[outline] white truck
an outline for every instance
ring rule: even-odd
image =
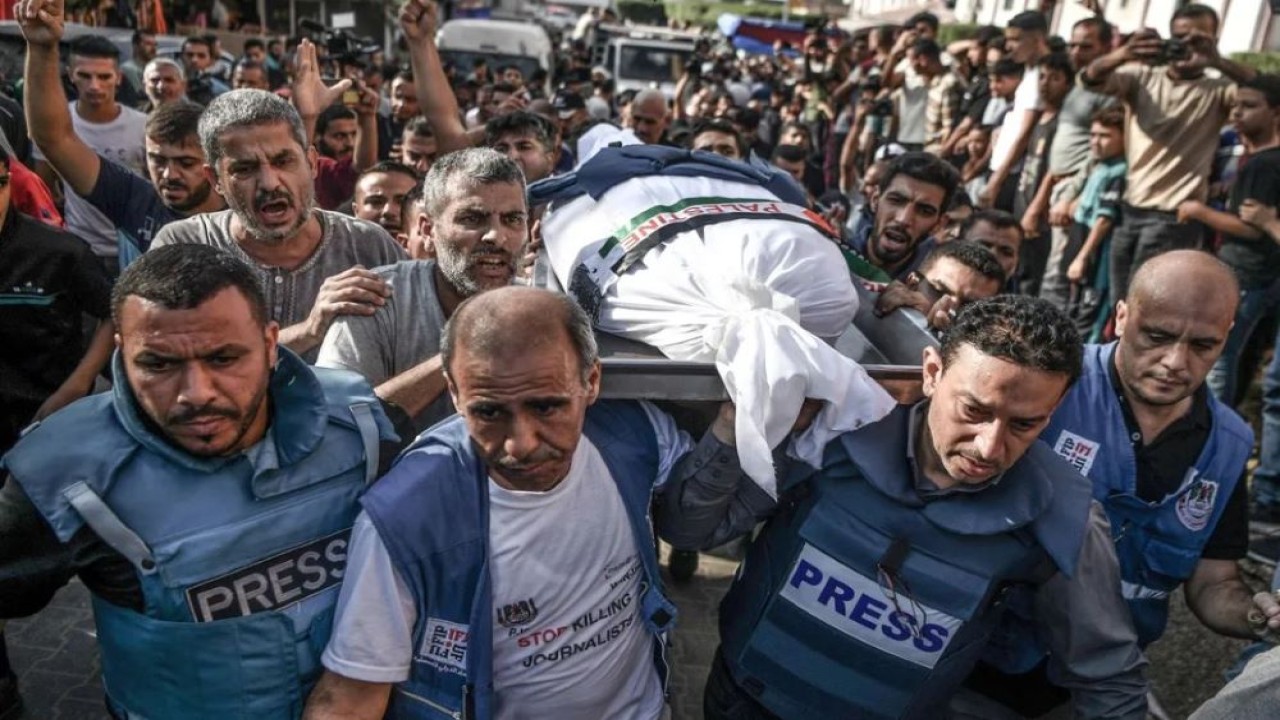
[[[674,97],[675,88],[687,65],[692,60],[696,41],[700,38],[699,33],[673,30],[662,27],[602,24],[597,27],[593,52],[593,64],[606,68],[611,72],[617,92],[655,88],[662,90],[669,99]]]
[[[554,70],[553,45],[545,30],[539,24],[493,19],[454,19],[443,24],[437,34],[437,47],[443,61],[454,66],[461,75],[469,74],[477,59],[485,59],[491,72],[508,63],[520,69],[527,81],[538,68],[548,72],[548,83]]]

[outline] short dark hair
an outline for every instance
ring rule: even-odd
[[[787,162],[804,162],[807,158],[807,154],[802,147],[795,145],[790,145],[784,144],[776,147],[773,152],[771,158],[772,161],[783,160]]]
[[[1025,72],[1025,66],[1005,56],[996,62],[991,71],[996,76],[1003,77],[1022,76]]]
[[[1059,72],[1067,78],[1070,79],[1074,78],[1075,72],[1070,59],[1065,53],[1057,52],[1052,52],[1040,59],[1038,66],[1041,71]]]
[[[1118,105],[1114,105],[1101,108],[1093,113],[1090,119],[1091,124],[1097,123],[1106,127],[1123,129],[1124,127],[1126,118],[1124,109]]]
[[[1011,228],[1016,229],[1021,237],[1023,233],[1020,221],[1015,216],[1008,212],[994,209],[977,210],[962,224],[959,236],[962,241],[967,241],[969,233],[977,223],[984,222],[991,225],[998,230],[1003,230]]]
[[[1093,16],[1082,19],[1073,25],[1073,29],[1082,27],[1095,29],[1100,42],[1104,48],[1110,48],[1113,38],[1113,31],[1110,23],[1100,16]]]
[[[434,130],[430,123],[425,116],[417,115],[412,118],[406,123],[402,132],[402,136],[407,135],[423,138],[435,138]]]
[[[424,198],[425,178],[419,180],[409,192],[403,197],[400,209],[402,220],[407,218],[409,210],[414,204],[423,202]],[[407,231],[408,227],[406,224],[405,228]]]
[[[1021,30],[1027,32],[1035,32],[1047,34],[1048,30],[1048,22],[1046,17],[1042,12],[1032,10],[1019,13],[1010,19],[1007,24],[1007,27]]]
[[[909,19],[905,25],[912,28],[919,23],[926,23],[935,33],[939,28],[939,20],[938,16],[930,12],[924,11],[914,15]]]
[[[266,43],[260,38],[253,37],[245,40],[243,44],[243,49],[246,53],[251,48],[255,48],[262,49],[265,53],[266,49]]]
[[[182,43],[182,49],[184,52],[188,45],[202,45],[207,49],[211,56],[213,52],[213,46],[210,40],[204,36],[187,36]]]
[[[919,272],[923,274],[940,260],[950,258],[971,269],[983,276],[998,283],[1002,288],[1006,279],[1004,271],[994,254],[980,243],[960,240],[937,245],[921,263]]]
[[[378,173],[387,174],[401,174],[414,180],[416,185],[420,178],[417,171],[413,168],[400,162],[389,160],[383,160],[365,169],[359,174],[359,178]]]
[[[414,79],[414,76],[411,68],[403,68],[398,71],[392,79],[393,80],[400,80],[404,82],[413,83]]]
[[[511,84],[504,82],[497,82],[491,85],[490,90],[491,93],[504,93],[509,95],[516,92],[518,88]]]
[[[898,27],[890,24],[885,24],[877,27],[872,31],[876,38],[878,44],[883,47],[891,46],[894,42],[897,36],[899,29]]]
[[[325,108],[317,118],[315,128],[315,135],[317,138],[324,135],[332,122],[340,120],[358,120],[357,115],[354,110],[344,105],[336,104]]]
[[[975,35],[975,39],[978,44],[985,48],[995,43],[1003,41],[1003,32],[1001,28],[990,25],[979,27]]]
[[[145,128],[146,137],[160,143],[176,145],[183,145],[194,141],[199,146],[199,121],[205,108],[186,99],[160,105],[148,116]]]
[[[1082,368],[1082,341],[1072,321],[1048,300],[1020,295],[1000,295],[964,305],[957,313],[949,329],[943,334],[940,350],[944,365],[952,361],[962,346],[969,345],[982,354],[1002,359],[1022,367],[1045,372],[1067,375],[1068,387],[1079,378]]]
[[[921,38],[912,43],[911,50],[918,55],[934,59],[941,60],[941,49],[937,42],[930,38]]]
[[[1220,19],[1216,11],[1211,7],[1203,4],[1195,3],[1190,3],[1176,10],[1170,20],[1170,24],[1180,19],[1187,19],[1208,18],[1213,21],[1215,32],[1221,28]]]
[[[235,68],[242,71],[247,70],[261,70],[265,73],[266,69],[263,63],[247,58],[243,58],[236,62]]]
[[[143,38],[150,37],[155,37],[155,33],[153,31],[146,29],[139,29],[134,31],[131,37],[131,45],[137,45],[141,42]]]
[[[891,162],[880,181],[879,188],[883,193],[897,176],[904,175],[919,181],[940,187],[945,191],[939,210],[944,211],[950,207],[951,200],[961,182],[960,174],[953,166],[934,155],[924,152],[907,152],[897,157]]]
[[[119,49],[108,39],[101,35],[93,34],[79,37],[70,44],[70,56],[75,57],[97,59],[109,59],[118,63],[120,55]]]
[[[1272,108],[1280,107],[1280,76],[1263,73],[1259,73],[1252,79],[1241,83],[1239,87],[1252,89],[1262,93],[1268,106]]]
[[[496,145],[505,135],[532,135],[547,152],[554,152],[556,129],[548,119],[531,112],[521,110],[490,119],[485,125],[485,137],[484,144],[489,147]]]
[[[267,321],[266,302],[257,273],[244,262],[227,252],[209,245],[193,244],[174,244],[151,249],[127,267],[112,290],[112,318],[119,329],[121,309],[128,297],[135,296],[173,310],[196,308],[219,292],[230,287],[237,289],[248,301],[254,320],[264,326]]]
[[[687,136],[687,145],[691,150],[697,136],[705,132],[712,131],[727,134],[732,137],[740,156],[745,159],[748,153],[748,149],[745,140],[734,125],[727,121],[713,118],[708,118],[700,121],[695,124],[692,130]]]

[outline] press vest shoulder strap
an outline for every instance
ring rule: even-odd
[[[141,538],[120,520],[115,513],[87,483],[79,481],[64,490],[63,495],[84,521],[106,544],[119,553],[127,560],[143,575],[154,574],[158,568],[151,550]]]

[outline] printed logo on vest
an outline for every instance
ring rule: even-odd
[[[466,661],[469,626],[431,617],[427,617],[421,648],[416,659],[434,666],[438,669],[466,676]]]
[[[502,605],[495,610],[497,622],[503,627],[508,628],[527,624],[537,619],[538,611],[534,597],[516,602]]]
[[[260,612],[277,611],[314,596],[338,584],[343,576],[347,559],[347,550],[350,527],[327,536],[292,548],[189,588],[186,592],[189,607],[196,622],[208,622],[248,616]]]
[[[912,663],[928,668],[934,667],[963,623],[960,619],[901,596],[897,609],[878,583],[845,566],[807,543],[802,550],[780,595],[816,619],[857,641]]]
[[[1220,483],[1195,476],[1190,486],[1178,499],[1176,505],[1176,513],[1179,520],[1186,528],[1194,532],[1198,532],[1206,528],[1213,514]],[[1194,474],[1196,472],[1193,468],[1190,472]]]
[[[1064,430],[1059,436],[1054,446],[1054,451],[1062,457],[1082,475],[1087,477],[1099,451],[1099,443]]]

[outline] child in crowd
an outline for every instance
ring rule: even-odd
[[[1090,149],[1095,163],[1077,201],[1069,234],[1070,241],[1062,261],[1069,263],[1065,273],[1072,286],[1068,310],[1083,338],[1090,342],[1102,340],[1111,310],[1103,308],[1109,291],[1109,257],[1111,233],[1119,220],[1120,203],[1125,190],[1127,167],[1125,158],[1124,110],[1118,106],[1099,110],[1092,118],[1090,133]]]

